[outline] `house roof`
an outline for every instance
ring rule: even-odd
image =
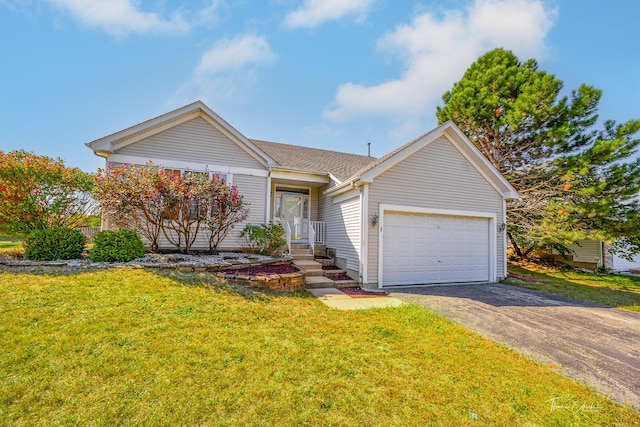
[[[370,164],[374,163],[378,160],[373,157],[313,148],[252,139],[251,141],[270,157],[276,161],[280,166],[297,170],[329,173],[342,182],[351,177],[358,171]]]
[[[141,139],[197,117],[202,117],[242,148],[267,166],[311,173],[329,174],[340,183],[326,192],[337,194],[349,188],[350,184],[361,182],[373,182],[374,178],[442,136],[446,137],[495,189],[506,198],[520,198],[519,194],[509,183],[490,163],[459,129],[453,122],[449,121],[378,159],[367,156],[259,140],[248,139],[208,107],[201,100],[152,119],[86,144],[97,154],[105,157],[117,150]]]

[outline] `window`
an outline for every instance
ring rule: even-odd
[[[209,176],[210,179],[213,179],[214,175],[217,174],[223,182],[227,183],[227,174],[217,172],[184,170],[178,169],[170,169],[166,168],[164,173],[186,177],[189,175],[196,176]],[[189,201],[188,214],[189,220],[195,220],[201,212],[200,204],[196,201]],[[168,211],[163,214],[163,219],[168,219],[174,216],[178,213],[179,206],[175,206],[174,211]],[[211,215],[215,214],[217,207],[213,205]]]
[[[282,199],[281,195],[276,195],[275,200],[275,215],[274,213],[275,218],[281,218],[281,213]]]

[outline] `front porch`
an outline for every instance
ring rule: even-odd
[[[322,187],[330,182],[326,174],[312,173],[304,173],[288,170],[273,170],[271,174],[271,181],[269,187],[269,219],[275,223],[282,224],[285,231],[287,249],[288,253],[292,254],[292,245],[298,244],[309,245],[313,255],[320,254],[325,256],[326,234],[326,223],[319,220]]]

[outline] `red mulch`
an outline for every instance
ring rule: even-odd
[[[389,295],[383,292],[372,292],[366,291],[359,287],[343,287],[338,290],[354,298],[372,298],[389,297]]]
[[[255,266],[247,268],[236,270],[226,270],[225,273],[228,274],[255,276],[275,274],[282,274],[295,273],[299,271],[290,265],[285,264],[283,265],[265,265]]]
[[[332,265],[323,265],[322,268],[324,270],[339,270],[340,268],[336,266]]]

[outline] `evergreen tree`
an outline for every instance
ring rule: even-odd
[[[527,256],[533,249],[540,247],[563,249],[568,245],[582,239],[617,241],[622,253],[628,255],[638,251],[640,207],[636,199],[640,186],[640,162],[634,154],[640,140],[632,138],[640,128],[640,119],[620,124],[606,120],[602,130],[596,130],[597,110],[602,91],[584,84],[567,96],[560,96],[564,84],[553,75],[539,70],[534,58],[521,63],[512,52],[497,48],[480,57],[443,97],[444,106],[436,108],[439,124],[452,119],[477,147],[524,197],[508,202],[508,239],[519,257]]]

